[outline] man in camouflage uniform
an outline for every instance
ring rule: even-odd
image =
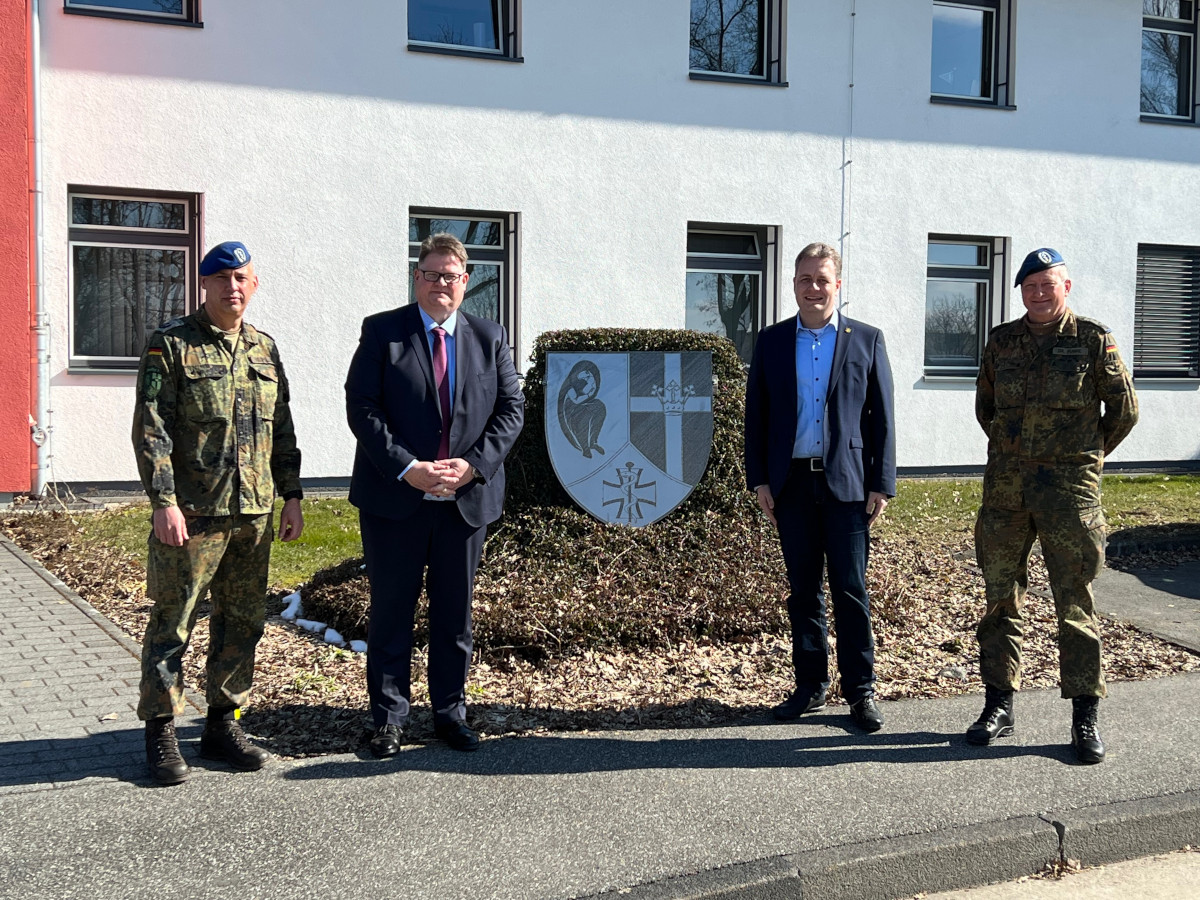
[[[182,782],[190,772],[180,752],[172,718],[184,711],[181,664],[195,621],[197,604],[211,588],[210,638],[206,664],[208,715],[199,750],[204,758],[223,759],[239,770],[261,769],[269,755],[247,741],[237,721],[251,685],[256,645],[263,632],[274,498],[277,490],[285,499],[278,532],[280,540],[293,541],[302,534],[300,459],[289,406],[288,385],[274,341],[242,320],[259,283],[247,249],[239,242],[226,242],[211,249],[199,267],[206,300],[198,312],[167,322],[149,339],[140,363],[132,437],[142,481],[153,508],[147,572],[147,593],[154,603],[143,644],[139,715],[146,723],[147,761],[154,779],[166,785]]]
[[[977,559],[984,575],[987,609],[977,629],[986,697],[983,714],[967,731],[968,742],[983,745],[1013,733],[1013,694],[1020,686],[1023,605],[1028,581],[1028,560],[1035,537],[1040,540],[1059,620],[1060,679],[1062,696],[1073,701],[1072,743],[1080,762],[1099,763],[1106,753],[1097,728],[1098,702],[1106,693],[1101,660],[1101,644],[1090,585],[1103,566],[1105,535],[1100,486],[1103,461],[1131,431],[1138,418],[1136,395],[1111,333],[1100,323],[1077,316],[1066,306],[1071,284],[1062,256],[1046,247],[1028,254],[1016,278],[1028,314],[992,329],[977,380],[976,415],[989,439],[982,503],[975,529]]]

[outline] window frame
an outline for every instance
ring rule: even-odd
[[[196,193],[69,185],[67,191],[67,223],[68,371],[95,374],[128,374],[136,370],[141,356],[94,356],[76,353],[77,318],[75,288],[75,247],[103,247],[119,249],[180,250],[184,252],[185,293],[184,315],[199,309],[199,266],[202,213],[202,196]],[[76,224],[72,221],[72,201],[77,197],[122,201],[146,201],[184,205],[184,230]]]
[[[524,62],[521,52],[520,40],[521,0],[491,0],[494,12],[498,19],[499,48],[495,50],[471,47],[463,45],[414,40],[407,36],[410,5],[410,0],[405,5],[406,49],[411,52],[520,63]]]
[[[991,60],[989,71],[992,87],[990,97],[968,97],[930,91],[930,102],[934,104],[952,105],[1002,109],[1011,111],[1016,109],[1013,87],[1013,69],[1015,57],[1014,0],[932,0],[931,11],[936,7],[953,7],[992,12],[994,25],[990,49]],[[933,50],[932,39],[932,18],[931,14],[931,67]]]
[[[757,274],[759,278],[759,290],[752,312],[748,352],[752,353],[758,335],[765,326],[779,318],[779,293],[780,247],[778,226],[688,221],[686,232],[687,240],[694,234],[750,235],[754,238],[758,251],[756,256],[710,252],[692,252],[685,247],[684,307],[685,318],[687,313],[686,285],[688,276],[694,274]],[[749,359],[744,359],[743,364],[749,366]]]
[[[1137,250],[1137,266],[1134,317],[1134,340],[1132,360],[1132,375],[1136,381],[1173,381],[1195,384],[1200,378],[1200,246],[1139,243]],[[1141,359],[1148,340],[1147,317],[1151,322],[1172,316],[1177,319],[1190,318],[1192,334],[1190,339],[1192,346],[1184,350],[1191,357],[1176,365],[1141,365]],[[1147,266],[1169,266],[1173,264],[1190,265],[1193,282],[1190,292],[1185,283],[1170,284],[1156,296],[1147,296],[1146,275],[1151,274],[1161,278],[1165,273],[1161,270],[1148,274]],[[1157,308],[1150,310],[1145,309],[1148,302],[1156,304]],[[1180,305],[1181,309],[1170,309],[1174,301]],[[1186,337],[1178,342],[1182,346],[1187,343]]]
[[[983,315],[977,315],[977,359],[981,361],[991,329],[1003,321],[1010,254],[1010,242],[1008,237],[929,233],[925,246],[925,283],[927,297],[929,283],[933,280],[975,281],[987,286]],[[929,263],[929,248],[930,244],[953,244],[986,248],[988,252],[988,263],[986,267],[933,264]],[[922,346],[923,381],[975,381],[979,372],[979,365],[929,365],[926,344]],[[923,327],[924,339],[928,340],[928,309],[926,305]],[[987,272],[981,276],[981,269]]]
[[[1191,15],[1189,20],[1147,15],[1143,13],[1142,24],[1139,34],[1143,40],[1147,31],[1181,35],[1191,39],[1191,48],[1188,70],[1180,79],[1180,86],[1187,91],[1186,105],[1190,110],[1190,114],[1184,115],[1142,111],[1139,104],[1139,119],[1143,122],[1162,124],[1193,125],[1200,124],[1200,88],[1197,59],[1200,42],[1200,10],[1195,0],[1183,0],[1190,3]],[[1140,98],[1141,79],[1139,71],[1139,94]]]
[[[178,15],[171,13],[157,13],[146,11],[129,10],[105,5],[102,0],[63,0],[63,11],[67,14],[158,24],[192,27],[203,27],[201,12],[202,0],[182,0],[183,13]]]
[[[514,212],[486,211],[413,206],[408,209],[409,229],[412,219],[430,219],[486,221],[496,222],[500,225],[501,243],[500,248],[472,245],[467,245],[469,265],[478,263],[497,264],[500,268],[498,305],[499,323],[507,331],[510,348],[516,348],[519,323],[519,296],[518,257],[519,214]],[[408,242],[408,266],[416,264],[420,241]],[[410,279],[412,269],[406,268]],[[411,297],[411,286],[408,290]]]
[[[787,0],[761,0],[764,6],[762,46],[762,61],[763,75],[759,76],[736,73],[726,73],[705,69],[692,69],[690,60],[691,44],[690,34],[691,20],[689,0],[689,13],[688,76],[690,80],[736,84],[764,85],[774,87],[787,87],[786,68]]]

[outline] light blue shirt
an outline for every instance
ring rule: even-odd
[[[814,331],[805,327],[797,315],[797,329],[795,359],[797,390],[797,427],[792,454],[793,458],[824,458],[824,442],[827,393],[838,332],[839,315],[835,308],[831,318],[823,328]]]
[[[454,311],[441,326],[445,330],[446,334],[444,339],[447,357],[447,372],[449,384],[451,412],[453,408],[453,401],[456,382],[456,342],[454,337],[457,321],[457,311]],[[427,344],[432,358],[435,342],[435,337],[432,332],[433,328],[438,326],[437,322],[418,306],[418,310],[423,323]],[[453,500],[453,497],[436,497],[429,494],[424,494],[425,499],[442,501]],[[397,479],[402,480],[417,460],[413,460],[399,475]],[[448,429],[451,423],[447,422],[442,426]]]

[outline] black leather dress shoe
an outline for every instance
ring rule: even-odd
[[[772,713],[776,720],[787,721],[793,720],[804,714],[821,710],[826,707],[826,692],[822,690],[797,689],[782,703],[772,708]]]
[[[867,732],[877,732],[883,727],[884,721],[883,717],[873,698],[868,696],[850,706],[851,717],[855,724]]]
[[[445,741],[452,749],[469,752],[477,750],[480,742],[477,734],[463,722],[455,720],[450,722],[435,724],[435,736]]]
[[[371,753],[377,758],[386,758],[396,755],[399,751],[402,742],[403,730],[401,726],[390,724],[386,724],[378,728],[370,740],[369,745]]]

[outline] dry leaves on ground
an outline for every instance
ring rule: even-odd
[[[535,662],[499,653],[475,661],[468,688],[472,722],[485,736],[562,730],[696,727],[760,718],[792,688],[790,645],[786,634],[761,634],[726,643],[693,640],[651,650],[582,652]],[[881,699],[940,697],[981,690],[974,628],[983,609],[982,581],[974,568],[970,538],[965,535],[950,539],[883,539],[873,542],[869,574],[877,639],[877,693]],[[284,756],[308,756],[357,749],[367,723],[364,657],[328,645],[273,616],[259,645],[252,707],[244,723],[270,750]],[[141,640],[149,613],[142,566],[136,559],[105,546],[86,545],[77,526],[64,515],[17,515],[0,522],[12,539],[135,640]],[[1105,662],[1110,681],[1157,677],[1200,668],[1199,657],[1119,622],[1104,621]],[[1024,688],[1052,687],[1058,683],[1055,616],[1040,558],[1031,564]],[[407,732],[418,741],[432,736],[432,720],[426,698],[424,650],[416,652],[413,660],[415,710]],[[202,608],[184,670],[189,687],[203,697],[203,661],[207,640],[206,610]]]

